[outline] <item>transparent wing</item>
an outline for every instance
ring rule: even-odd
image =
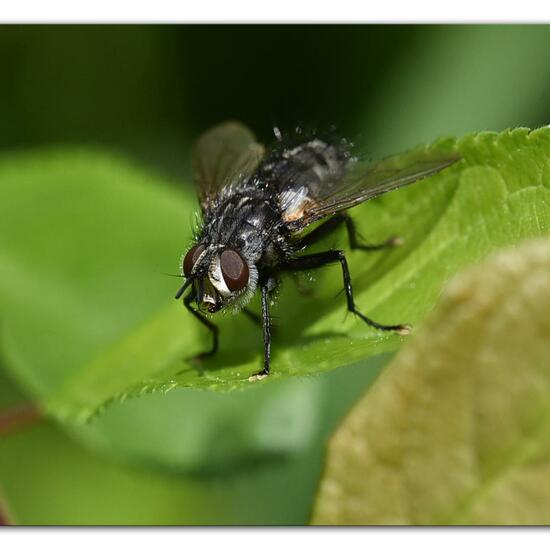
[[[321,185],[313,186],[308,190],[301,216],[297,219],[289,220],[288,226],[293,230],[298,230],[321,218],[355,206],[363,202],[435,174],[448,167],[460,159],[459,153],[420,149],[387,158],[376,163],[357,162],[340,178],[326,179]]]
[[[209,129],[200,136],[193,149],[192,156],[192,164],[200,200],[203,208],[207,206],[210,200],[225,186],[243,179],[254,171],[264,155],[264,149],[262,145],[256,142],[254,134],[246,127],[239,122],[229,121]]]

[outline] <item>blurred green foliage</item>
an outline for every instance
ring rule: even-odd
[[[0,118],[2,122],[0,145],[5,148],[56,143],[113,145],[161,168],[179,173],[188,167],[188,142],[206,127],[231,117],[244,121],[265,141],[273,124],[291,128],[300,123],[323,128],[335,125],[343,135],[356,137],[374,154],[394,152],[436,137],[517,126],[539,127],[550,119],[550,27],[513,25],[363,26],[296,25],[292,26],[115,26],[5,26],[0,28]]]
[[[16,150],[66,144],[99,147],[125,153],[153,171],[171,175],[174,187],[189,181],[189,144],[207,126],[228,118],[241,119],[267,141],[273,124],[286,128],[300,123],[325,128],[334,124],[342,134],[356,140],[368,156],[396,152],[436,137],[519,125],[537,127],[547,123],[550,113],[550,27],[538,26],[24,26],[0,27],[0,146],[6,159]],[[258,396],[198,394],[190,396],[188,389],[115,405],[96,423],[79,433],[47,421],[0,439],[0,488],[16,521],[27,523],[299,523],[307,522],[320,472],[324,444],[330,432],[387,361],[384,357],[308,380],[291,380],[258,390]],[[264,402],[268,403],[294,403],[266,432],[247,433],[246,422],[257,414],[256,400]],[[2,379],[0,397],[4,406],[17,401],[16,392],[28,392]],[[219,449],[216,429],[221,429],[229,446]],[[178,417],[201,417],[203,422],[178,422]],[[74,324],[88,312],[78,311]]]

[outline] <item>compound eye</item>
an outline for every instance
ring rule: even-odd
[[[199,244],[192,247],[186,254],[183,263],[183,268],[184,274],[187,278],[191,276],[192,270],[196,262],[205,249],[205,247],[203,244]]]
[[[220,266],[224,280],[229,290],[233,292],[240,291],[247,285],[249,278],[249,269],[246,263],[240,255],[236,251],[229,249],[223,251],[220,257]]]

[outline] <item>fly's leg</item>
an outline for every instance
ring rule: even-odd
[[[348,235],[349,242],[352,249],[359,249],[369,251],[374,251],[401,245],[403,241],[400,237],[392,237],[379,244],[374,244],[370,245],[360,244],[357,238],[357,233],[355,225],[351,217],[346,213],[340,213],[335,215],[323,224],[302,238],[299,244],[300,249],[304,249],[320,240],[334,231],[344,222]]]
[[[302,250],[317,242],[333,232],[344,222],[344,215],[340,214],[336,214],[302,238],[298,243],[298,247]]]
[[[393,236],[381,243],[377,244],[360,244],[357,239],[357,231],[353,220],[347,213],[342,213],[338,215],[341,216],[346,226],[349,241],[351,249],[359,249],[367,251],[374,251],[399,246],[403,243],[403,239],[397,236]]]
[[[391,325],[387,325],[381,324],[363,315],[356,307],[354,302],[352,285],[348,265],[343,251],[339,250],[330,250],[328,251],[304,256],[290,260],[282,267],[286,271],[298,271],[314,269],[333,263],[339,262],[342,269],[344,288],[347,300],[347,307],[349,311],[356,315],[369,325],[377,329],[385,331],[392,331],[404,335],[409,333],[411,329],[410,325],[405,324]]]
[[[251,381],[260,380],[266,377],[270,372],[271,342],[271,320],[269,310],[269,290],[267,285],[262,285],[261,292],[263,332],[264,350],[264,356],[263,369],[248,379]]]
[[[191,304],[195,296],[193,292],[190,292],[184,299],[184,306],[212,333],[213,339],[213,343],[212,347],[209,351],[201,353],[194,357],[193,359],[199,361],[214,356],[218,350],[218,334],[219,330],[217,326],[198,312]]]

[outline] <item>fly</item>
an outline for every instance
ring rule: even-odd
[[[345,141],[328,142],[317,137],[298,134],[292,144],[285,143],[279,131],[275,130],[276,144],[267,150],[257,142],[251,131],[238,122],[226,122],[207,131],[198,139],[193,151],[193,165],[201,209],[202,220],[193,245],[185,254],[181,268],[185,281],[176,294],[176,299],[183,297],[184,306],[213,334],[212,348],[197,357],[204,358],[215,355],[218,350],[218,329],[209,316],[222,309],[241,310],[262,323],[264,347],[263,368],[252,378],[259,379],[270,373],[271,337],[270,298],[283,274],[319,268],[334,263],[340,263],[348,310],[375,329],[407,335],[411,326],[404,324],[381,324],[364,315],[355,306],[351,278],[344,250],[331,249],[310,255],[304,251],[343,224],[346,228],[351,249],[378,250],[398,244],[394,238],[377,245],[363,245],[357,239],[354,222],[346,211],[363,202],[437,173],[460,159],[459,154],[419,150],[371,164],[360,161],[352,153],[350,144]],[[245,307],[257,290],[261,293],[262,314],[260,319]],[[311,231],[303,231],[316,221],[320,223]]]

